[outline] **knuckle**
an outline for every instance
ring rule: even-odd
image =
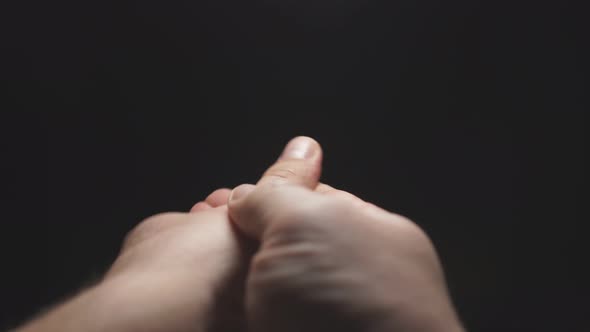
[[[397,216],[400,226],[400,232],[409,237],[416,240],[421,240],[428,237],[427,236],[424,230],[414,222],[407,218],[401,216]]]
[[[396,215],[397,223],[398,228],[397,229],[398,234],[414,248],[421,252],[428,253],[433,252],[434,248],[431,240],[427,233],[419,225],[407,218],[402,216]]]
[[[298,176],[298,173],[296,168],[288,166],[289,165],[278,165],[273,167],[272,167],[265,173],[265,177],[269,178],[273,178],[277,181],[288,180]]]
[[[317,205],[312,202],[299,202],[283,209],[277,221],[277,225],[280,226],[282,231],[287,232],[298,232],[302,229],[308,228],[317,221],[319,209],[318,209]]]
[[[277,260],[274,255],[271,255],[264,251],[255,255],[252,259],[250,265],[250,270],[256,272],[265,271],[272,267],[277,265],[276,264]]]

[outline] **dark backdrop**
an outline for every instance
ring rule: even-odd
[[[294,135],[311,135],[322,143],[326,154],[323,180],[393,211],[409,216],[428,231],[440,251],[455,301],[468,328],[473,331],[584,331],[588,308],[576,268],[587,264],[582,247],[582,184],[585,178],[584,145],[588,76],[582,10],[566,0],[549,2],[437,0],[236,0],[108,1],[3,1],[0,6],[2,104],[2,177],[0,327],[14,326],[42,308],[68,296],[99,276],[115,257],[124,234],[145,217],[165,210],[185,210],[216,188],[253,181],[275,159],[284,143]]]

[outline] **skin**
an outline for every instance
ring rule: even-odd
[[[229,213],[233,221],[244,233],[261,242],[260,247],[251,261],[246,290],[246,316],[254,331],[342,331],[451,332],[463,330],[449,298],[441,266],[432,244],[426,235],[417,225],[406,218],[386,211],[353,195],[319,183],[322,153],[318,143],[308,138],[298,138],[290,143],[280,160],[268,170],[256,186],[243,185],[235,189],[229,203]]]
[[[221,189],[214,192],[204,201],[197,203],[189,213],[164,213],[146,219],[127,235],[119,256],[105,276],[98,284],[25,326],[22,331],[228,331],[244,331],[243,304],[243,282],[253,244],[238,234],[228,217],[226,202],[231,191],[227,189]]]
[[[463,331],[449,299],[441,267],[433,247],[427,236],[411,221],[381,209],[350,194],[320,183],[322,152],[319,144],[310,138],[300,137],[290,141],[281,157],[265,173],[257,185],[242,185],[233,190],[221,189],[214,192],[203,201],[195,204],[189,213],[165,213],[148,218],[128,234],[119,256],[100,283],[22,327],[19,331],[301,331]]]

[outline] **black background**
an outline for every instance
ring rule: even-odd
[[[236,0],[108,1],[3,1],[0,7],[2,104],[2,176],[0,328],[14,326],[40,310],[72,294],[104,272],[114,258],[125,233],[145,217],[161,211],[186,210],[214,189],[254,181],[293,135],[313,135],[325,147],[324,181],[410,218],[426,229],[439,249],[460,315],[471,331],[587,331],[588,306],[577,269],[587,264],[582,247],[582,184],[585,179],[584,143],[589,75],[581,8],[567,1],[550,2],[437,0]]]

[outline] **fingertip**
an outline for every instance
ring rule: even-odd
[[[294,159],[302,159],[309,160],[314,158],[321,154],[322,152],[320,144],[314,139],[310,137],[306,136],[297,136],[289,141],[285,147],[279,159],[279,160]]]
[[[210,209],[213,207],[209,205],[209,204],[203,201],[201,201],[192,206],[194,207],[192,207],[189,212],[190,213],[194,213]]]
[[[305,136],[298,136],[289,141],[285,147],[281,155],[275,163],[266,170],[262,177],[257,184],[266,184],[279,185],[290,184],[299,185],[311,189],[316,187],[321,175],[323,153],[319,143],[312,138]]]
[[[210,206],[215,208],[216,207],[226,204],[230,195],[232,190],[227,188],[222,188],[214,191],[205,199],[205,202],[209,204]]]

